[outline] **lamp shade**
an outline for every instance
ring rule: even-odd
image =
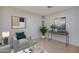
[[[2,32],[2,37],[5,37],[3,38],[8,37],[9,37],[10,34],[9,31],[4,31],[6,32]]]

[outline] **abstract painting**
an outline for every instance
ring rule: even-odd
[[[55,28],[59,30],[66,30],[66,17],[59,17],[61,18],[56,18],[55,21]]]
[[[18,28],[16,29],[21,28],[25,28],[26,24],[25,19],[24,17],[12,16],[11,18],[12,28]]]

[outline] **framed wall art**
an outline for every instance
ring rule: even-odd
[[[55,28],[59,30],[66,30],[66,17],[62,17],[58,18],[55,18]]]
[[[13,29],[26,28],[26,22],[25,19],[26,21],[25,17],[12,16],[11,17],[11,26]]]

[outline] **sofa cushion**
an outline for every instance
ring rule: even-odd
[[[19,48],[22,47],[30,45],[29,44],[28,40],[26,39],[21,39],[19,40],[18,41],[18,46]]]
[[[25,33],[23,32],[16,32],[16,36],[17,40],[19,40],[25,38],[26,38]]]

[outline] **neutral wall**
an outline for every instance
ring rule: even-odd
[[[11,33],[10,37],[12,37],[13,36],[15,32],[24,31],[25,31],[27,36],[30,35],[31,35],[33,39],[40,37],[39,36],[39,27],[41,23],[41,17],[40,16],[31,14],[27,12],[25,12],[21,10],[16,9],[8,7],[2,7],[2,12],[1,10],[2,14],[2,19],[1,23],[2,23],[0,27],[2,31],[10,31],[10,35]],[[12,29],[11,26],[11,16],[15,16],[24,17],[26,18],[26,28],[24,29]]]
[[[46,25],[50,30],[50,27],[53,22],[54,18],[62,17],[66,17],[66,26],[67,30],[69,33],[69,40],[70,44],[74,45],[79,46],[79,7],[74,7],[76,8],[71,8],[71,9],[60,12],[53,15],[54,14],[47,16],[46,17]],[[65,38],[66,40],[66,37],[64,36],[58,35],[54,35],[53,33],[53,39],[63,42],[66,42]]]
[[[1,38],[2,26],[2,7],[0,7],[0,38]]]

